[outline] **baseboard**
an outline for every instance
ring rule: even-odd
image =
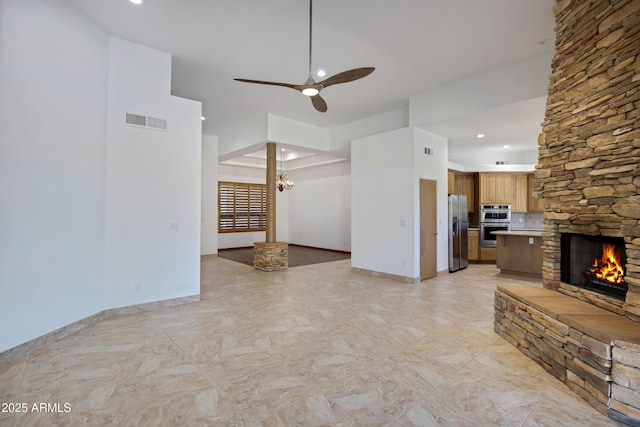
[[[318,247],[298,244],[292,243],[288,243],[289,247],[294,246],[304,248],[314,249],[333,252],[338,253],[345,254],[349,254],[350,256],[351,252],[349,251],[345,251],[333,249]],[[253,246],[241,246],[243,247],[223,248],[219,248],[218,251],[219,252],[227,250],[242,249],[252,249],[255,247]]]
[[[0,353],[0,365],[10,361],[38,348],[42,346],[72,334],[80,330],[97,323],[102,320],[128,314],[157,310],[163,308],[176,306],[200,301],[200,294],[189,296],[176,298],[122,307],[103,310],[95,314],[82,319],[9,349]]]
[[[295,246],[304,248],[315,249],[333,252],[344,254],[349,254],[350,256],[351,252],[349,251],[345,251],[333,249],[319,247],[303,245],[299,244],[289,243],[289,246]]]
[[[396,281],[404,283],[412,283],[410,284],[420,283],[420,278],[415,278],[404,276],[387,273],[353,267],[351,267],[351,272],[363,274],[374,277],[378,277],[387,278]]]

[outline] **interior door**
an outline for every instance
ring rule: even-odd
[[[436,181],[421,179],[420,182],[420,280],[424,280],[433,277],[437,276],[437,216],[436,193],[437,185]]]

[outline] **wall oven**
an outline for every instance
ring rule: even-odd
[[[480,223],[480,245],[486,247],[497,247],[497,236],[491,232],[498,231],[511,231],[511,225],[505,223],[501,224],[497,223]]]
[[[511,209],[510,205],[497,205],[482,204],[481,207],[480,232],[480,245],[486,247],[496,247],[497,236],[491,233],[497,231],[511,231]]]

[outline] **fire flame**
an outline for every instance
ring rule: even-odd
[[[596,258],[587,273],[587,274],[599,279],[610,283],[619,284],[623,283],[624,271],[621,260],[620,251],[616,249],[616,245],[612,244],[602,244],[603,254],[600,259]]]

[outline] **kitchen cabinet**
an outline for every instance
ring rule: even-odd
[[[480,246],[480,261],[486,263],[495,263],[496,261],[496,256],[497,252],[496,247],[488,247]]]
[[[534,174],[527,174],[528,186],[528,192],[527,190],[528,198],[528,212],[544,212],[544,203],[543,199],[533,197],[534,189]]]
[[[455,187],[455,173],[452,171],[448,171],[448,194],[456,194]]]
[[[542,278],[542,257],[543,253],[541,247],[542,240],[541,231],[513,231],[509,232],[497,232],[497,260],[496,265],[503,273],[538,278]]]
[[[479,229],[469,229],[467,234],[468,238],[468,260],[477,262],[479,259]]]
[[[513,196],[511,205],[512,207],[512,212],[521,213],[527,212],[528,198],[528,185],[527,174],[511,174]]]
[[[467,173],[463,174],[455,174],[455,194],[461,194],[467,196],[467,200],[468,212],[471,213],[475,212],[475,178],[474,174]]]
[[[496,203],[495,188],[495,174],[491,173],[482,173],[482,171],[479,175],[479,200],[481,204],[490,203]]]
[[[528,187],[526,174],[503,173],[499,172],[481,172],[479,175],[480,183],[479,181],[480,204],[509,204],[512,208],[512,212],[527,212],[527,190]]]
[[[479,175],[479,182],[480,204],[511,204],[513,195],[511,176],[511,174],[505,173],[501,173],[481,172]]]

